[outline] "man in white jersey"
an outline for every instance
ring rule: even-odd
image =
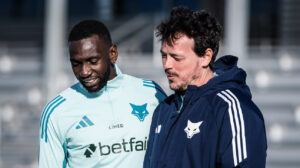
[[[62,92],[45,106],[41,117],[40,130],[39,168],[101,168],[138,168],[142,167],[153,112],[156,107],[166,96],[163,90],[156,84],[153,81],[141,79],[121,73],[116,64],[118,54],[116,46],[112,44],[110,33],[104,24],[98,21],[90,20],[85,20],[74,26],[69,35],[69,47],[70,59],[73,71],[79,82]]]

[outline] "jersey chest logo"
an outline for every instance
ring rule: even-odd
[[[131,114],[132,114],[138,118],[141,122],[143,122],[145,118],[149,113],[146,108],[147,107],[147,103],[146,103],[142,105],[135,105],[131,103],[130,104],[132,108],[132,110]]]
[[[84,116],[83,116],[81,120],[80,120],[78,124],[78,125],[74,128],[79,129],[87,127],[95,125],[94,124],[86,115]]]
[[[194,135],[200,133],[200,127],[203,121],[201,121],[194,123],[189,120],[188,120],[186,128],[183,130],[186,132],[188,140],[189,138],[190,140],[193,136]]]

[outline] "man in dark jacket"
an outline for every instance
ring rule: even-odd
[[[166,21],[161,23],[157,28],[157,36],[161,37],[162,45],[161,51],[163,66],[168,79],[170,88],[176,92],[169,97],[157,107],[153,117],[148,145],[144,162],[144,168],[227,168],[240,167],[261,168],[265,167],[267,145],[264,121],[263,117],[260,111],[251,99],[251,94],[249,88],[246,84],[246,72],[237,67],[237,57],[231,56],[224,56],[215,62],[221,36],[221,27],[214,17],[204,11],[201,12],[193,11],[187,8],[180,7],[172,10],[170,18]]]

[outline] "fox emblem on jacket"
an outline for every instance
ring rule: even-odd
[[[200,127],[203,121],[201,121],[194,123],[189,120],[188,119],[187,126],[184,130],[187,134],[187,138],[190,139],[194,136],[193,135],[200,133]]]

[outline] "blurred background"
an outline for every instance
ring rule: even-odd
[[[216,16],[224,27],[224,34],[219,55],[230,54],[237,55],[240,59],[239,65],[248,71],[247,82],[252,89],[253,99],[261,109],[265,118],[268,141],[268,147],[267,168],[300,168],[300,38],[300,0],[294,0],[162,0],[141,1],[136,0],[18,0],[0,0],[0,168],[37,168],[39,132],[39,121],[41,112],[47,101],[76,81],[73,75],[68,58],[67,43],[67,36],[70,29],[73,25],[84,19],[98,19],[103,21],[111,31],[113,41],[118,45],[119,55],[118,64],[123,72],[139,77],[153,79],[163,87],[168,94],[172,93],[169,88],[162,69],[159,50],[161,45],[154,36],[154,29],[159,22],[168,16],[172,7],[180,5],[187,6],[195,10],[206,9]]]

